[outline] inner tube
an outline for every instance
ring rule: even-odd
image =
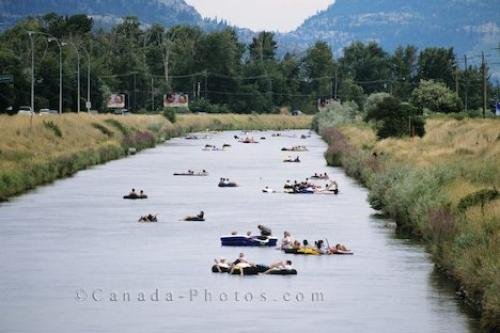
[[[295,269],[272,269],[272,270],[267,273],[267,274],[276,275],[297,275],[297,270]]]
[[[211,271],[214,273],[227,273],[231,270],[230,269],[229,267],[221,266],[216,264],[212,266]]]
[[[218,187],[237,187],[238,185],[236,183],[232,182],[228,183],[220,183],[219,182]]]
[[[257,275],[260,273],[262,273],[261,269],[260,269],[256,266],[249,266],[251,267],[246,267],[242,268],[243,272],[243,275]],[[239,275],[241,274],[240,270],[242,269],[240,268],[235,268],[232,272],[231,274],[234,275]]]
[[[147,195],[127,195],[123,196],[123,199],[135,200],[140,199],[146,199],[148,198]]]
[[[204,218],[196,217],[187,217],[183,220],[186,221],[202,222],[206,221],[205,220]]]
[[[330,251],[330,254],[333,255],[351,255],[355,254],[351,251],[333,250],[335,251]]]

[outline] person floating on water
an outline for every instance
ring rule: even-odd
[[[240,253],[238,258],[232,263],[231,268],[229,273],[232,274],[233,274],[234,270],[238,269],[242,277],[244,274],[244,268],[250,267],[251,265],[246,259],[244,253]]]
[[[275,269],[276,269],[292,270],[293,269],[291,260],[287,260],[285,261],[281,261],[270,265],[268,270],[267,270],[263,273],[266,274]]]
[[[214,259],[216,268],[220,272],[222,272],[222,269],[229,269],[230,267],[230,265],[228,261],[224,258],[216,259],[218,258]]]
[[[291,236],[291,234],[287,231],[285,231],[284,234],[281,245],[281,249],[292,249],[293,247],[294,240]]]
[[[149,214],[145,216],[141,216],[138,221],[139,222],[155,222],[159,221],[157,219],[158,214],[155,215]]]
[[[272,232],[271,229],[267,227],[262,225],[258,225],[258,227],[257,227],[260,231],[261,237],[265,237],[266,238],[272,236]]]

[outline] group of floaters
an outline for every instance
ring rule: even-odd
[[[123,196],[123,199],[135,200],[142,199],[147,199],[147,195],[145,194],[143,190],[140,190],[138,194],[134,188],[132,188],[128,195]]]
[[[297,275],[297,270],[292,265],[292,261],[290,260],[276,262],[268,266],[266,265],[252,263],[246,259],[244,253],[240,253],[237,259],[231,262],[224,258],[215,259],[215,263],[212,267],[212,273],[227,273],[240,276],[249,275],[267,274],[276,275]]]
[[[215,265],[212,266],[212,272],[217,273],[226,273],[240,275],[275,274],[278,275],[296,275],[297,271],[292,265],[292,261],[288,260],[277,262],[270,265],[255,264],[246,259],[244,253],[240,253],[239,257],[235,260],[231,262],[224,258],[219,258],[215,259]],[[312,246],[306,239],[301,242],[293,238],[290,232],[285,231],[279,249],[288,254],[305,255],[351,255],[354,253],[344,245],[339,243],[331,247],[326,239],[326,246],[324,240],[316,240]],[[272,237],[272,232],[270,228],[259,224],[260,235],[252,235],[251,231],[239,236],[237,232],[232,232],[230,236],[221,237],[221,242],[222,246],[261,246],[272,247],[276,245],[277,238]]]
[[[287,180],[283,187],[285,193],[296,194],[338,194],[339,190],[338,185],[336,181],[332,180],[325,184],[325,186],[321,186],[313,183],[309,181],[309,178],[307,178],[303,181],[299,182],[295,179],[294,182]],[[316,174],[310,178],[314,179],[329,180],[329,176],[325,173],[320,175]]]
[[[128,195],[123,196],[124,199],[134,200],[141,199],[147,199],[148,197],[142,189],[138,194],[134,188],[132,188]],[[151,223],[158,222],[158,214],[147,214],[139,217],[138,222],[143,223]],[[182,221],[201,222],[205,222],[205,214],[202,210],[199,214],[192,216],[186,216]],[[187,174],[182,175],[203,175],[201,174],[196,174],[193,170],[188,170]],[[204,169],[202,172],[208,174]],[[181,174],[176,174],[179,175]]]
[[[308,151],[307,147],[303,145],[298,145],[296,146],[288,147],[284,147],[280,150],[283,151],[302,152]]]

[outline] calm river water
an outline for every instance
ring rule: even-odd
[[[255,138],[268,137],[257,144],[241,144],[232,138],[237,132],[216,133],[210,140],[175,139],[132,157],[107,163],[44,187],[0,205],[0,332],[207,332],[228,328],[234,331],[299,332],[476,332],[477,322],[462,309],[451,288],[434,273],[431,260],[421,247],[407,240],[395,238],[392,222],[378,220],[365,200],[368,192],[338,169],[326,167],[323,155],[327,145],[317,136],[300,140],[301,131],[288,131],[289,137],[271,137],[271,132],[254,132]],[[279,238],[286,229],[299,239],[313,240],[326,237],[331,243],[342,242],[355,251],[355,256],[293,256],[268,248],[221,248],[219,237],[234,231],[255,231],[258,224],[268,225]],[[298,276],[255,276],[243,277],[210,273],[214,257],[236,258],[241,250],[255,263],[269,263],[287,258],[293,260]],[[265,185],[279,190],[287,179],[301,180],[317,172],[325,171],[334,176],[341,190],[339,196],[315,195],[264,194],[260,191]],[[303,163],[281,163],[288,154],[280,151],[282,146],[305,144],[310,151],[301,153]],[[121,199],[132,187],[146,190],[149,200],[131,201]],[[207,223],[179,222],[180,218],[202,210],[206,213]],[[207,169],[209,177],[173,177],[172,172]],[[159,213],[159,223],[141,224],[136,222],[140,214]],[[226,151],[216,152],[200,150],[207,143],[221,145],[229,142],[233,146]],[[227,177],[242,185],[237,188],[217,188],[219,177]]]

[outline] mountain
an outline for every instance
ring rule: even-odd
[[[341,52],[342,48],[357,40],[379,42],[388,52],[400,45],[412,44],[418,47],[437,46],[454,47],[458,54],[468,53],[476,53],[480,50],[497,47],[500,40],[500,0],[337,0],[329,8],[309,18],[293,32],[277,35],[280,47],[280,54],[289,51],[301,53],[318,39],[327,41],[337,55]],[[228,26],[225,22],[203,19],[196,9],[179,0],[0,0],[0,30],[6,29],[24,17],[41,15],[51,12],[62,14],[85,13],[93,17],[98,26],[109,26],[119,21],[124,16],[132,15],[138,17],[142,23],[147,25],[158,23],[168,27],[177,24],[196,25],[207,31],[221,29]],[[243,42],[249,42],[255,33],[247,29],[236,29]]]
[[[278,36],[282,45],[286,45],[288,49],[301,50],[312,44],[318,39],[328,42],[336,53],[355,40],[368,41],[376,41],[389,51],[400,45],[412,44],[418,47],[439,46],[454,47],[457,53],[461,54],[486,48],[497,47],[500,40],[500,2],[496,0],[338,0],[325,10],[309,18],[295,31]]]
[[[10,27],[17,21],[27,16],[35,16],[42,15],[53,12],[63,15],[79,14],[84,13],[93,17],[98,24],[112,24],[119,21],[123,16],[137,16],[141,22],[148,24],[158,23],[168,27],[178,24],[189,24],[196,25],[204,20],[194,7],[188,5],[182,0],[72,0],[0,0],[0,30]]]

